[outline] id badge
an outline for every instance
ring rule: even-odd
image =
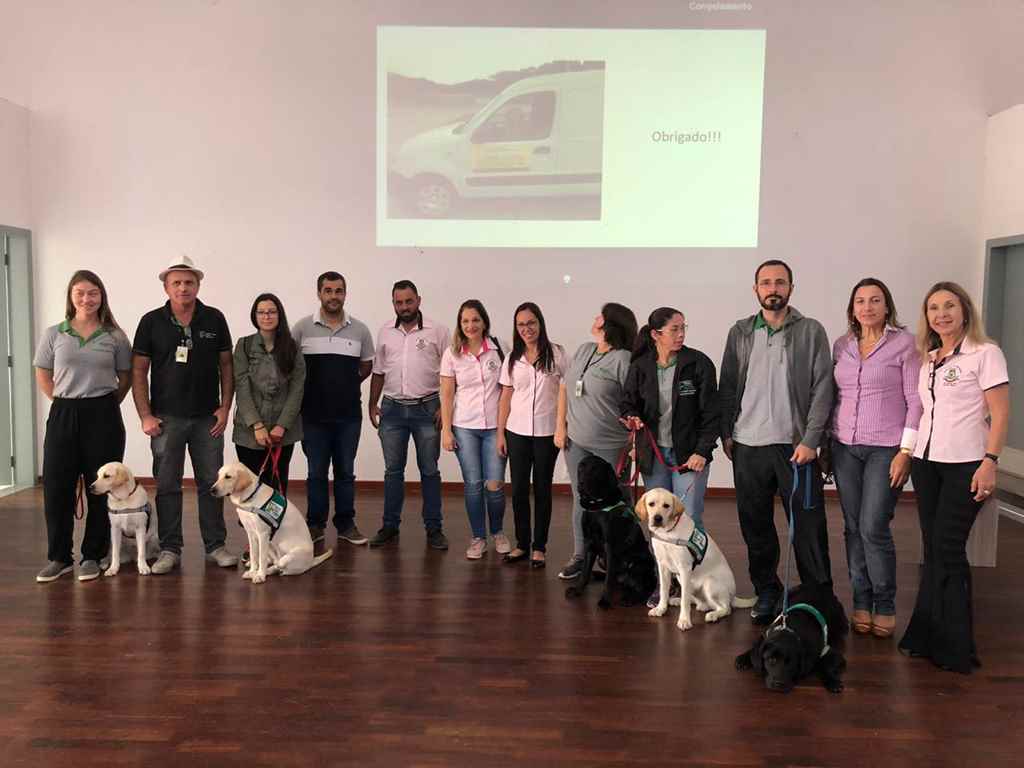
[[[575,397],[582,397],[584,393],[584,383],[582,378],[576,381],[575,386]]]
[[[188,356],[189,350],[187,346],[181,345],[176,348],[175,359],[176,363],[184,364],[188,362]]]

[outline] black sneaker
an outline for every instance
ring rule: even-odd
[[[567,580],[575,579],[581,575],[584,565],[584,560],[573,558],[559,571],[558,576],[560,579]]]
[[[751,610],[752,623],[758,625],[769,624],[776,616],[776,605],[781,594],[774,590],[766,590],[758,595],[756,604]]]
[[[448,541],[445,535],[441,529],[435,529],[427,532],[426,540],[429,547],[438,550],[446,550],[450,547]]]
[[[357,526],[353,524],[347,530],[339,532],[338,537],[339,540],[343,540],[353,545],[360,546],[368,543],[368,538],[361,533]]]
[[[309,525],[308,528],[312,542],[316,544],[319,542],[323,542],[325,534],[325,528],[322,526]]]
[[[399,529],[385,526],[380,529],[369,541],[369,548],[376,548],[381,547],[393,541],[397,541],[399,534]]]

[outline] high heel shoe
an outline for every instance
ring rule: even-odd
[[[503,556],[503,562],[507,564],[517,563],[526,559],[529,557],[529,553],[525,551],[520,550],[518,554],[511,552],[508,553]]]

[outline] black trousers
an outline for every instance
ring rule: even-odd
[[[776,493],[780,495],[788,517],[793,484],[793,468],[789,461],[794,446],[784,444],[754,447],[733,442],[733,467],[740,527],[748,549],[749,575],[758,595],[766,591],[781,593],[782,585],[777,572],[780,559],[780,543],[775,523],[774,500]],[[801,583],[831,586],[832,581],[823,491],[823,479],[815,462],[800,469],[800,484],[794,500],[794,555]],[[810,505],[806,504],[804,482],[809,473],[811,484]]]
[[[971,479],[981,462],[943,463],[914,458],[912,465],[912,477],[917,499],[923,546],[923,562],[920,573],[920,583],[914,611],[899,647],[913,655],[928,657],[938,666],[965,673],[969,672],[977,658],[973,633],[972,590],[971,573],[966,553],[966,544],[972,526],[983,504],[974,500],[970,488]]]
[[[542,552],[546,550],[552,507],[552,482],[555,465],[559,450],[555,445],[552,436],[524,436],[505,430],[512,489],[512,501],[518,549],[525,551],[536,550]],[[531,473],[533,482],[535,524],[531,532],[531,514],[530,497]]]
[[[51,406],[45,429],[43,460],[44,509],[47,527],[49,560],[65,563],[73,563],[73,535],[75,519],[77,482],[80,475],[84,477],[87,485],[95,481],[98,470],[104,463],[123,460],[126,436],[119,405],[115,394],[96,398],[68,399],[55,398]],[[82,560],[99,560],[108,554],[110,544],[110,529],[106,496],[89,494],[86,489],[88,510],[81,548]]]
[[[279,488],[273,477],[273,469],[269,461],[266,468],[260,475],[260,468],[266,457],[267,449],[252,449],[236,444],[235,448],[240,462],[257,475],[262,482],[272,487],[287,497],[287,488],[290,462],[294,449],[294,444],[282,446],[278,467],[281,483]]]

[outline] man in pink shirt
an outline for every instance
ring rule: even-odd
[[[422,515],[429,547],[442,550],[448,549],[448,542],[442,530],[441,479],[438,464],[440,449],[440,421],[439,374],[441,355],[451,339],[448,329],[424,317],[420,309],[421,298],[414,283],[408,279],[394,283],[392,294],[396,320],[383,326],[378,333],[377,350],[373,365],[368,411],[372,423],[378,429],[385,460],[385,501],[382,527],[369,542],[370,547],[380,547],[398,538],[404,495],[404,479],[410,435],[415,445],[417,464],[420,472],[423,501]]]

